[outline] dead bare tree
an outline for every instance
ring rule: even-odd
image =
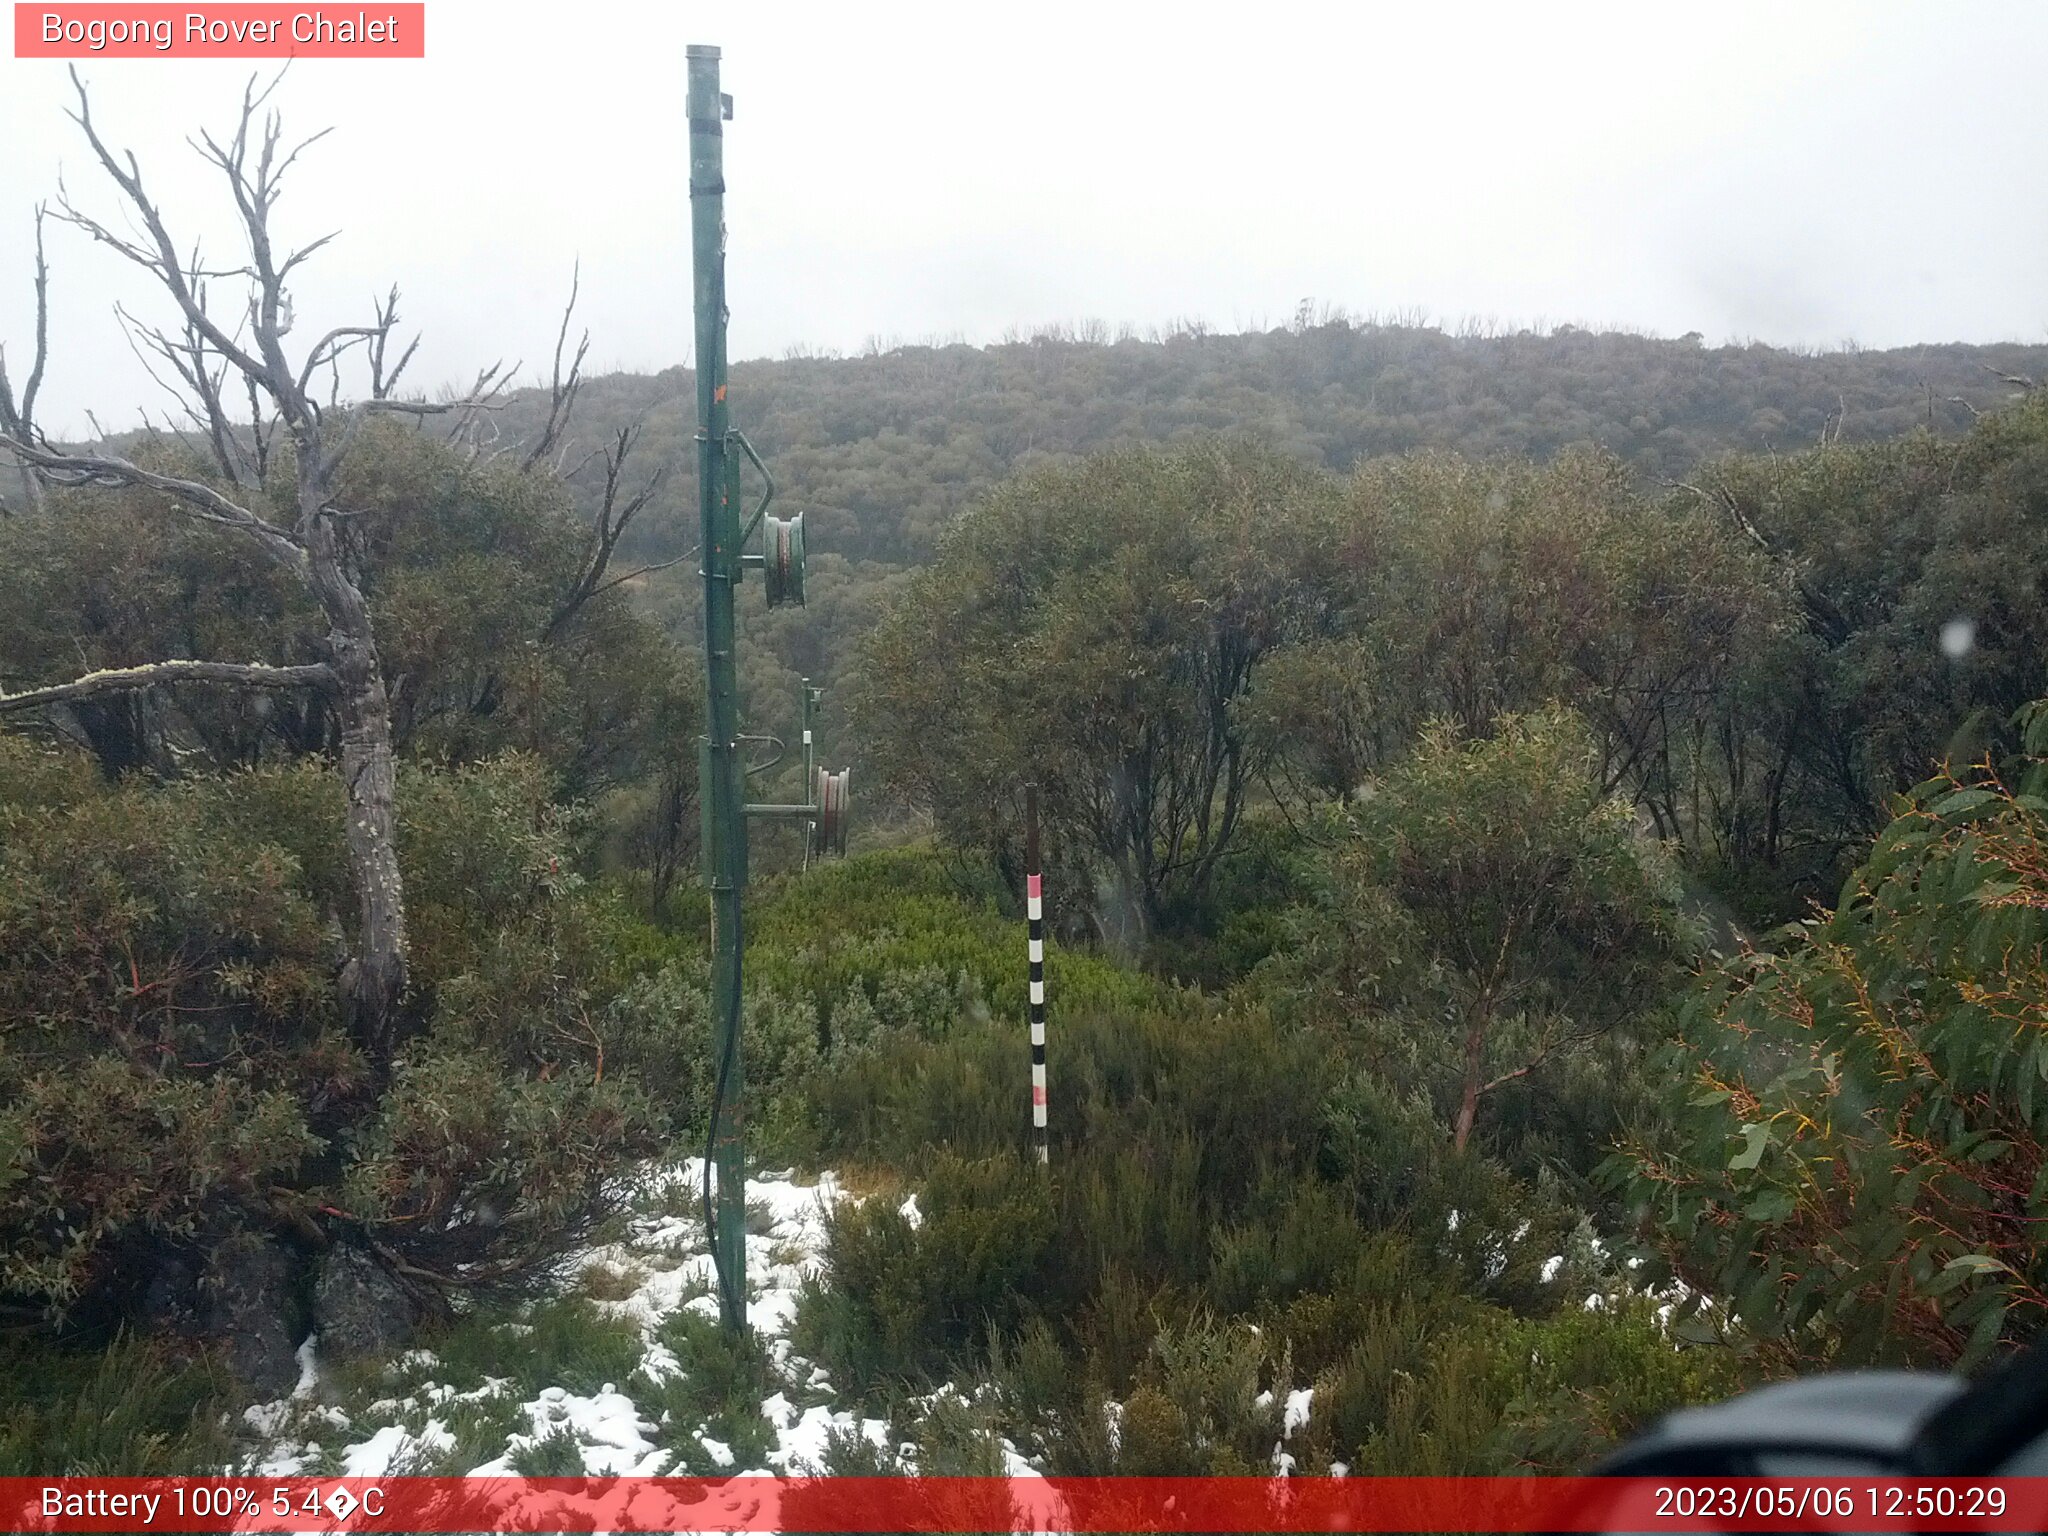
[[[561,598],[539,638],[543,645],[554,638],[594,597],[619,585],[673,566],[694,555],[694,550],[672,559],[643,565],[617,576],[609,576],[612,559],[627,528],[667,478],[668,466],[659,467],[636,492],[622,498],[627,461],[640,435],[640,425],[619,429],[611,443],[588,454],[572,469],[564,469],[571,445],[568,433],[583,382],[581,370],[591,344],[588,329],[583,331],[564,371],[564,354],[580,291],[580,260],[572,272],[571,291],[563,312],[554,349],[547,412],[538,434],[521,459],[521,472],[544,470],[572,482],[594,463],[602,464],[602,489],[577,575]]]
[[[566,455],[565,438],[581,386],[581,366],[588,352],[590,339],[587,329],[582,333],[565,376],[562,361],[568,332],[580,292],[580,260],[572,271],[572,287],[562,318],[554,351],[550,387],[549,411],[540,433],[523,459],[522,468],[530,471],[545,461],[560,447]]]
[[[36,328],[32,361],[18,400],[8,374],[4,344],[0,346],[0,433],[27,441],[35,436],[34,413],[47,358],[47,305],[48,275],[43,230],[47,209],[39,205],[35,214],[35,264]],[[18,465],[24,494],[32,503],[40,500],[40,483],[27,465]]]
[[[72,452],[52,443],[33,420],[34,397],[47,347],[46,275],[38,241],[36,362],[19,402],[0,385],[0,447],[41,485],[143,488],[161,493],[166,509],[246,536],[298,579],[317,602],[325,624],[321,662],[303,666],[183,659],[100,672],[71,682],[0,694],[0,716],[107,694],[192,682],[247,688],[315,688],[329,694],[340,724],[339,766],[347,796],[346,849],[358,900],[357,931],[342,981],[355,1033],[380,1075],[393,1061],[408,956],[403,884],[396,851],[395,773],[389,702],[369,609],[345,536],[346,510],[337,504],[342,468],[364,422],[379,413],[453,415],[458,435],[493,404],[506,370],[485,368],[466,394],[439,402],[400,399],[394,392],[413,345],[387,366],[387,349],[398,322],[397,291],[373,306],[371,323],[335,326],[293,361],[284,348],[295,322],[288,279],[332,234],[280,255],[271,220],[287,171],[320,133],[287,148],[277,111],[263,109],[275,85],[245,88],[235,132],[223,143],[203,132],[193,147],[223,175],[235,205],[246,258],[218,270],[181,252],[132,152],[110,150],[94,124],[87,90],[74,70],[75,120],[102,169],[122,194],[127,233],[85,212],[61,189],[55,215],[149,274],[173,306],[173,323],[157,327],[123,315],[140,353],[169,367],[160,375],[213,455],[221,484],[158,471],[109,452]],[[295,448],[295,481],[285,508],[261,494],[274,436],[281,429]],[[358,351],[369,367],[368,395],[340,403],[340,363]],[[228,321],[209,305],[210,286],[231,282],[243,306]],[[228,401],[239,393],[249,400],[248,420],[231,420]],[[324,404],[314,385],[324,370],[332,381]]]
[[[550,640],[597,595],[640,577],[671,567],[695,555],[695,548],[672,559],[643,565],[615,576],[608,576],[612,558],[623,535],[666,478],[667,466],[657,469],[638,490],[621,503],[620,497],[625,466],[639,435],[638,427],[620,428],[612,444],[589,456],[571,475],[578,473],[595,459],[603,464],[603,486],[599,506],[593,516],[578,574],[557,606],[540,639]]]

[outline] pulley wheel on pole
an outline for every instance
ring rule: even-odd
[[[786,519],[769,516],[764,519],[763,560],[767,604],[772,608],[787,604],[804,605],[805,538],[803,513]]]
[[[850,768],[835,772],[821,768],[816,771],[815,798],[818,813],[815,825],[815,845],[820,855],[830,854],[844,856],[847,848]]]

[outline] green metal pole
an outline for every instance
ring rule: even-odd
[[[704,801],[705,873],[711,895],[713,956],[711,991],[715,1070],[712,1152],[717,1188],[713,1235],[722,1323],[735,1333],[746,1327],[743,1074],[740,1053],[741,899],[746,873],[734,617],[735,591],[741,574],[739,514],[727,465],[727,436],[722,127],[731,105],[720,91],[720,50],[693,44],[687,50],[698,429],[697,433],[707,690],[707,734],[700,744],[700,793]]]

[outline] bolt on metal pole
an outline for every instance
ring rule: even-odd
[[[732,104],[720,91],[720,49],[691,44],[687,56],[698,432],[697,436],[707,691],[707,733],[700,743],[700,794],[704,807],[704,867],[712,905],[712,1018],[715,1072],[710,1149],[716,1172],[716,1210],[710,1233],[717,1270],[721,1321],[732,1332],[746,1328],[743,1070],[740,1056],[741,900],[746,871],[734,611],[741,566],[739,508],[733,492],[737,465],[728,466],[722,131]]]

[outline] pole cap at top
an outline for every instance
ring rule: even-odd
[[[718,60],[721,56],[721,49],[715,45],[690,44],[686,48],[686,58]]]

